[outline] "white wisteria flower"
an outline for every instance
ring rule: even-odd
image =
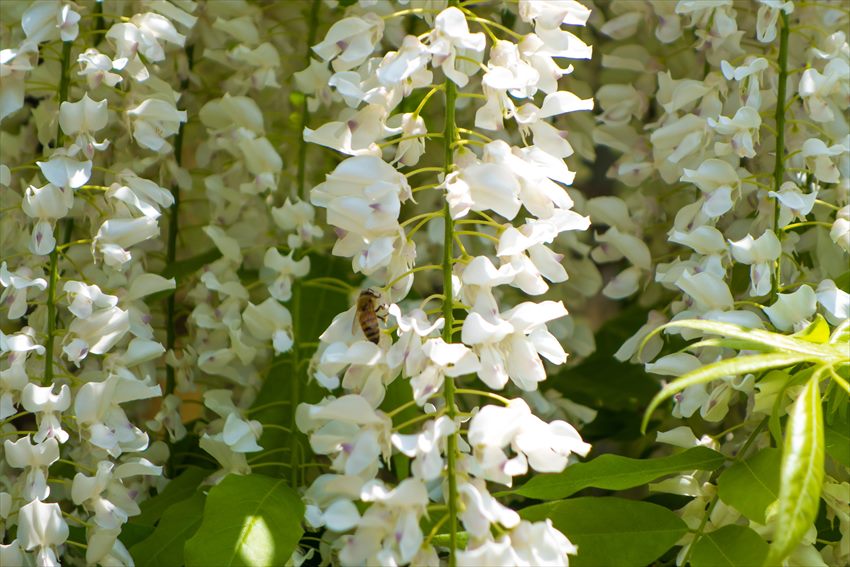
[[[7,263],[3,261],[0,265],[0,284],[5,288],[0,297],[0,304],[5,305],[5,316],[9,319],[18,319],[24,316],[27,310],[28,295],[33,291],[44,291],[47,287],[47,281],[40,277],[35,277],[32,268],[24,266],[13,272],[8,271]]]
[[[398,218],[402,202],[412,198],[411,189],[405,177],[379,158],[372,156],[358,156],[347,159],[338,165],[333,172],[327,175],[327,180],[311,190],[311,201],[314,205],[326,208],[328,223],[338,228],[341,236],[334,246],[333,254],[345,257],[351,257],[353,270],[369,275],[389,265],[397,241],[401,236]]]
[[[65,134],[71,136],[75,136],[75,140],[68,150],[69,156],[73,156],[80,152],[90,160],[96,151],[104,151],[108,146],[110,141],[97,142],[94,137],[94,133],[106,127],[108,120],[107,99],[96,102],[89,97],[87,92],[78,102],[74,103],[66,101],[60,105],[59,118],[59,124]]]
[[[28,383],[22,390],[21,399],[21,405],[29,412],[35,414],[38,425],[38,430],[33,437],[34,441],[41,443],[47,439],[54,438],[60,443],[65,443],[70,436],[62,427],[61,414],[71,406],[71,390],[65,383],[60,387],[58,393],[53,394],[54,386],[39,387],[32,383]]]
[[[133,126],[133,137],[140,146],[161,153],[170,151],[173,146],[165,139],[178,133],[180,124],[187,121],[187,112],[183,110],[178,110],[175,105],[165,100],[148,98],[135,107],[127,110],[127,114],[131,117]]]
[[[469,77],[479,71],[476,63],[482,60],[486,42],[484,34],[480,32],[470,33],[466,17],[457,7],[449,7],[438,14],[434,21],[434,27],[428,38],[429,49],[432,56],[432,65],[441,68],[446,77],[462,87],[469,83]],[[458,62],[458,56],[465,58]]]
[[[746,264],[751,265],[750,274],[750,295],[755,296],[761,296],[766,294],[770,291],[771,283],[771,270],[774,262],[779,258],[782,251],[780,242],[773,231],[766,231],[756,240],[749,234],[744,238],[738,241],[730,241],[732,255],[736,261]]]
[[[69,528],[62,516],[61,509],[57,503],[46,503],[37,498],[20,508],[18,519],[17,539],[20,543],[21,548],[27,551],[37,550],[36,559],[38,565],[46,567],[58,567],[60,563],[56,553],[58,548],[67,540],[69,533]]]
[[[59,444],[53,436],[33,445],[29,434],[14,441],[4,440],[5,459],[10,467],[25,469],[26,476],[22,477],[23,483],[22,497],[29,499],[46,499],[51,492],[47,482],[49,466],[60,459]]]
[[[479,377],[492,389],[502,389],[510,378],[522,390],[536,390],[538,383],[546,378],[541,356],[555,364],[563,364],[568,356],[558,341],[546,328],[546,323],[567,315],[567,311],[562,302],[546,301],[539,303],[525,302],[504,312],[500,312],[494,298],[488,294],[481,294],[462,325],[462,339],[465,344],[472,346],[480,361]]]

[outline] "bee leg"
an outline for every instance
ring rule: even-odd
[[[384,323],[386,323],[388,315],[388,306],[385,304],[381,304],[376,307],[375,313],[377,317]]]

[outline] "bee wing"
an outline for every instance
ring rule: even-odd
[[[360,328],[359,321],[359,310],[356,306],[353,311],[351,332],[352,336],[357,336],[357,332]]]

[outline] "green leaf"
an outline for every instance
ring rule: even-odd
[[[578,498],[529,507],[519,511],[522,518],[531,521],[540,521],[550,518],[556,528],[563,532],[573,544],[578,545],[578,555],[570,558],[570,567],[611,567],[643,567],[651,563],[672,547],[687,531],[687,526],[676,514],[665,508],[652,503],[609,497]]]
[[[119,535],[120,541],[129,549],[147,538],[153,533],[155,529],[153,525],[143,525],[134,523],[131,518],[131,520],[123,526]],[[85,536],[82,540],[85,541]]]
[[[129,551],[138,567],[148,566],[153,567],[165,565],[182,565],[184,561],[184,546],[186,542],[198,528],[201,522],[205,498],[202,493],[196,492],[192,497],[183,500],[165,510],[159,523],[150,537],[131,547]]]
[[[845,413],[844,415],[839,415],[830,423],[826,424],[824,433],[825,449],[826,453],[831,457],[846,467],[850,467],[850,421]]]
[[[560,474],[539,474],[511,493],[542,500],[553,500],[565,498],[585,488],[592,487],[614,490],[620,490],[639,486],[664,476],[684,471],[702,470],[713,471],[722,465],[725,460],[724,455],[705,447],[693,447],[681,453],[654,459],[636,459],[610,454],[602,455],[588,462],[571,465]]]
[[[776,525],[783,528],[776,531],[775,537],[771,544],[767,564],[777,565],[797,547],[817,515],[824,474],[824,427],[818,381],[821,373],[815,373],[809,380],[794,404],[787,422],[781,472],[781,480]]]
[[[717,480],[718,488],[718,495],[723,502],[733,507],[750,519],[764,525],[766,521],[766,512],[768,507],[779,498],[780,470],[782,454],[780,450],[775,448],[766,448],[743,461],[737,462],[722,473]]]
[[[158,494],[140,504],[141,514],[131,519],[131,523],[142,525],[152,526],[158,521],[165,511],[176,503],[192,496],[197,490],[200,484],[212,471],[198,467],[190,466],[181,474],[175,478]]]
[[[203,267],[221,257],[221,253],[217,248],[213,248],[203,253],[190,258],[175,262],[165,267],[160,275],[166,278],[174,278],[179,282]]]
[[[755,531],[748,527],[734,524],[721,527],[715,531],[703,535],[693,546],[691,554],[691,567],[761,567],[767,554],[768,545]]]
[[[286,563],[303,533],[301,523],[304,507],[297,493],[286,485],[286,480],[254,474],[247,476],[229,475],[209,491],[201,526],[185,547],[187,567],[216,565],[220,567],[282,565]]]
[[[829,326],[823,316],[817,313],[815,320],[805,328],[798,332],[793,334],[792,337],[814,343],[819,344],[824,344],[830,341],[830,331]]]
[[[741,341],[741,345],[747,345],[748,349],[771,352],[795,353],[834,361],[848,358],[847,354],[829,345],[821,345],[789,336],[760,329],[751,329],[728,323],[704,320],[682,320],[668,323],[657,328],[644,339],[641,349],[651,337],[667,328],[686,328],[723,336]]]
[[[644,415],[641,431],[645,431],[652,413],[663,401],[688,387],[709,382],[724,377],[790,366],[813,359],[811,355],[780,353],[769,353],[756,355],[742,356],[726,359],[706,365],[685,374],[663,387],[661,391],[652,399]]]
[[[843,343],[845,352],[848,352],[847,344],[850,339],[850,319],[841,322],[833,331],[830,338],[830,344],[838,344]]]
[[[816,368],[812,366],[797,372],[792,376],[787,372],[783,372],[788,378],[775,395],[769,421],[769,429],[774,440],[775,445],[779,446],[783,444],[781,417],[785,415],[786,409],[790,402],[790,398],[787,393],[788,388],[793,388],[796,386],[804,384],[812,375]],[[776,371],[767,374],[762,379],[770,378]],[[780,381],[781,377],[778,376],[775,378]]]

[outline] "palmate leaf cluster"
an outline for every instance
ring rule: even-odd
[[[0,125],[0,475],[0,564],[137,565],[445,565],[510,564],[596,566],[834,566],[850,563],[850,165],[848,9],[839,2],[485,0],[85,1],[50,0],[2,6]],[[366,287],[376,293],[380,339],[369,340],[354,302]],[[49,164],[69,157],[66,185],[53,180]],[[88,94],[110,111],[77,117]],[[569,221],[542,237],[550,207]],[[87,47],[109,56],[110,65],[94,71]]]

